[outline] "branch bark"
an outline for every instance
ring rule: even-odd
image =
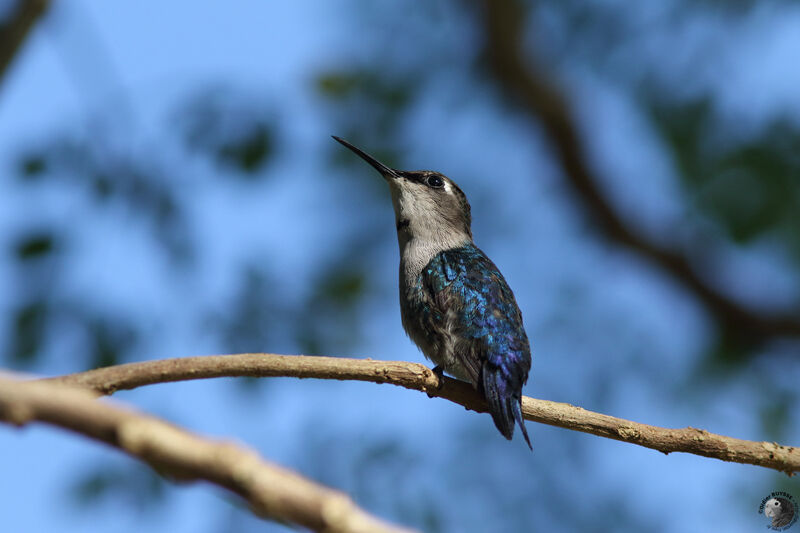
[[[246,500],[256,514],[278,520],[301,525],[316,531],[347,533],[402,533],[411,531],[389,525],[369,515],[355,505],[347,495],[317,484],[291,471],[264,461],[254,452],[236,444],[203,438],[151,416],[140,414],[128,409],[96,401],[90,393],[54,383],[38,382],[22,382],[0,378],[0,421],[19,426],[37,421],[60,427],[109,444],[148,464],[158,471],[182,481],[205,480],[237,494]]]
[[[484,0],[485,15],[482,19],[486,39],[485,52],[503,90],[516,97],[525,112],[540,123],[552,143],[557,158],[569,183],[586,210],[598,223],[601,230],[612,240],[634,251],[654,263],[691,291],[719,321],[726,330],[754,341],[783,336],[800,337],[800,314],[759,313],[740,304],[727,295],[710,286],[696,271],[687,257],[678,251],[660,246],[632,230],[606,199],[598,185],[599,181],[588,163],[587,151],[563,93],[552,81],[532,66],[530,59],[525,57],[522,44],[526,19],[523,7],[515,0]]]
[[[234,355],[202,356],[133,363],[93,370],[49,379],[56,382],[89,389],[100,395],[160,383],[218,377],[288,377],[367,381],[377,383],[387,383],[427,393],[430,397],[442,397],[476,412],[486,412],[485,402],[469,384],[446,377],[442,381],[425,365],[398,361],[382,361],[314,356],[293,356],[270,354],[239,354]],[[661,428],[590,411],[568,404],[523,397],[522,405],[524,419],[639,445],[666,453],[683,452],[733,462],[762,466],[792,475],[800,470],[800,449],[775,443],[741,440],[690,427],[679,429]]]
[[[49,7],[49,0],[21,0],[17,8],[7,21],[0,26],[0,84],[13,59],[17,54],[22,44],[36,23]]]

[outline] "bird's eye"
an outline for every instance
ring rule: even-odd
[[[433,188],[439,188],[443,187],[444,183],[441,177],[434,175],[431,176],[427,178],[427,185]]]

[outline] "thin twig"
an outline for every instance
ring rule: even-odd
[[[304,526],[315,531],[347,533],[402,533],[411,531],[384,523],[357,507],[347,495],[315,483],[285,468],[266,462],[254,452],[234,443],[216,441],[201,437],[151,416],[137,413],[121,406],[95,400],[93,394],[52,382],[22,382],[0,378],[0,421],[19,426],[38,421],[64,428],[111,445],[148,464],[161,473],[183,481],[205,480],[236,493],[247,501],[256,514],[274,519]]]
[[[533,66],[533,62],[523,52],[523,38],[526,19],[523,7],[515,0],[484,0],[484,26],[486,55],[502,88],[515,97],[523,110],[540,123],[552,144],[557,158],[564,171],[564,175],[582,203],[604,233],[613,240],[633,250],[654,263],[688,288],[729,331],[754,341],[783,336],[800,337],[800,313],[762,313],[749,309],[713,287],[694,269],[689,259],[679,251],[658,245],[638,233],[616,212],[600,189],[599,180],[588,163],[587,150],[563,93],[553,82]]]
[[[398,361],[383,361],[327,357],[266,354],[240,354],[232,355],[202,356],[133,363],[93,370],[49,379],[53,381],[89,389],[99,394],[111,394],[115,391],[159,383],[218,377],[248,376],[253,377],[288,377],[367,381],[377,383],[388,383],[447,399],[477,412],[486,412],[485,402],[471,386],[463,382],[445,377],[441,383],[435,373],[424,365]],[[792,475],[800,470],[800,449],[775,443],[741,440],[690,427],[678,429],[656,427],[586,410],[568,404],[523,397],[523,417],[529,420],[639,445],[666,453],[683,452],[722,460],[766,467]]]

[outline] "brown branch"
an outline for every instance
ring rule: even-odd
[[[437,376],[423,364],[395,361],[382,361],[312,356],[292,356],[269,354],[239,354],[232,355],[192,357],[133,363],[62,376],[48,380],[86,388],[102,394],[159,383],[217,377],[249,376],[254,377],[289,377],[368,381],[376,383],[388,383],[447,399],[477,412],[486,412],[485,402],[469,384],[445,377],[441,385]],[[748,441],[715,434],[696,428],[671,429],[652,426],[589,411],[568,404],[523,397],[523,416],[529,420],[639,445],[666,453],[683,452],[727,461],[756,465],[791,474],[800,471],[800,449],[773,443]]]
[[[291,471],[263,460],[254,452],[236,444],[203,438],[153,417],[137,413],[129,409],[97,401],[86,391],[46,382],[22,382],[0,378],[0,421],[19,426],[38,421],[57,426],[109,444],[148,464],[160,472],[183,481],[205,480],[239,495],[247,501],[256,514],[278,520],[301,525],[316,531],[347,533],[401,533],[410,531],[384,523],[369,515],[355,505],[347,495],[315,483]]]
[[[761,314],[744,306],[709,285],[695,270],[687,257],[675,250],[660,246],[632,230],[629,225],[612,207],[598,186],[599,181],[588,164],[587,149],[578,131],[567,101],[552,81],[534,68],[530,59],[524,56],[522,44],[526,19],[523,7],[515,0],[484,0],[484,22],[486,54],[502,88],[515,97],[530,116],[541,123],[552,144],[566,178],[587,210],[607,236],[653,262],[694,293],[706,307],[727,329],[756,341],[778,336],[800,337],[800,313],[788,314]]]
[[[21,0],[17,8],[7,21],[0,25],[0,84],[13,59],[17,54],[22,44],[36,23],[49,7],[49,0]]]

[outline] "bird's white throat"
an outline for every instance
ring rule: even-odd
[[[409,284],[415,283],[417,276],[433,257],[443,251],[459,247],[472,242],[471,236],[464,232],[461,225],[453,223],[453,217],[444,216],[441,205],[437,203],[424,186],[401,181],[390,183],[392,199],[398,231],[398,240],[401,258],[401,282],[404,282],[404,289]]]

